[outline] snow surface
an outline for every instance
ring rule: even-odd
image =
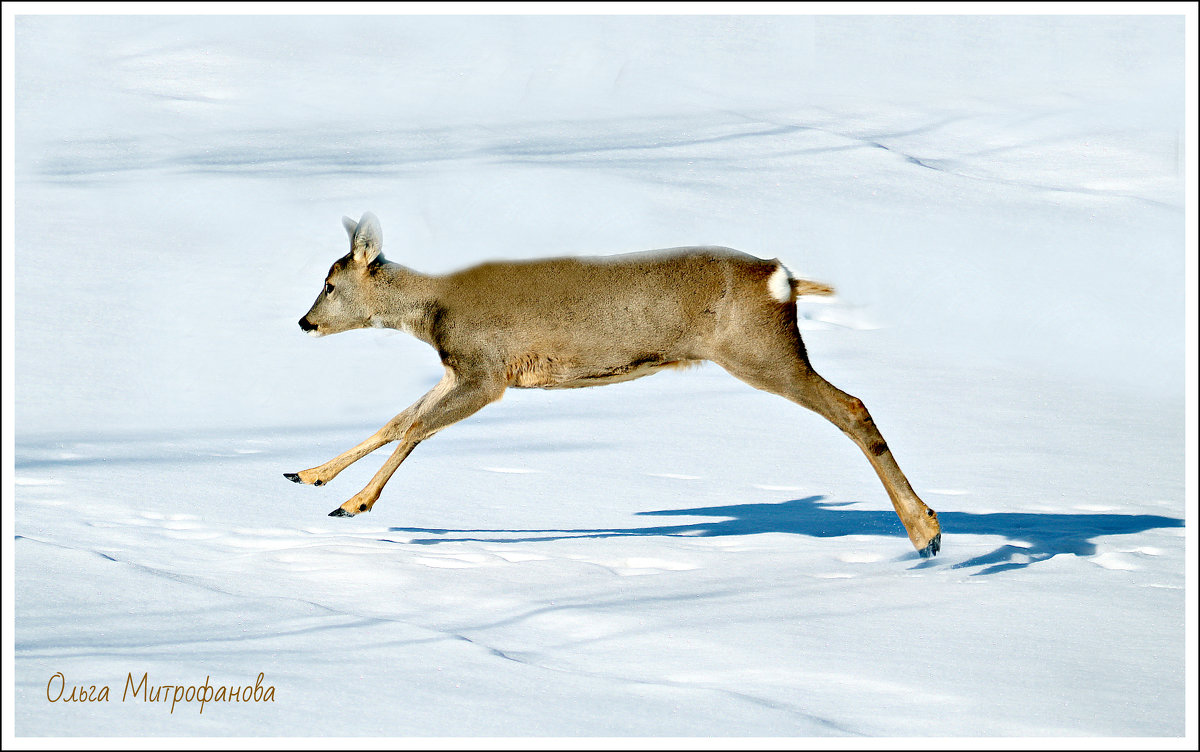
[[[8,491],[15,497],[15,715],[17,735],[588,736],[1181,736],[1184,732],[1184,370],[1183,25],[1181,17],[19,17],[16,21],[16,444]],[[320,463],[363,439],[435,383],[442,369],[430,348],[399,332],[366,330],[313,341],[296,326],[346,242],[341,215],[381,217],[387,258],[432,273],[484,260],[720,243],[745,250],[837,287],[838,299],[801,304],[809,354],[826,378],[865,401],[915,487],[939,514],[945,531],[941,556],[918,560],[869,465],[850,441],[818,417],[708,366],[588,391],[517,391],[417,448],[369,514],[348,521],[325,516],[373,475],[383,450],[351,467],[326,488],[295,487],[280,476]],[[260,671],[275,689],[273,703],[153,704],[119,699],[128,672],[158,685],[251,685]],[[49,703],[46,682],[58,671],[68,685],[111,685],[108,703]]]

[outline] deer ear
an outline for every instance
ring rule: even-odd
[[[352,242],[353,240],[358,223],[354,220],[347,216],[342,216],[342,223]]]
[[[354,261],[363,264],[368,264],[376,259],[380,255],[382,244],[382,233],[378,219],[372,213],[368,212],[362,216],[351,234],[352,240],[352,252]]]

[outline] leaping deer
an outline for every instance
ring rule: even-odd
[[[914,547],[924,558],[939,553],[941,533],[937,515],[915,494],[863,403],[829,383],[812,368],[797,325],[796,296],[832,294],[830,286],[794,277],[778,259],[764,260],[724,247],[689,247],[611,256],[485,263],[445,276],[427,276],[382,258],[382,232],[376,216],[366,212],[358,222],[343,217],[352,250],[330,267],[323,290],[298,326],[315,337],[372,326],[406,331],[437,349],[446,373],[434,388],[360,444],[321,465],[284,476],[297,483],[325,485],[356,460],[395,440],[400,443],[368,484],[329,515],[346,518],[371,510],[392,474],[420,442],[499,399],[507,387],[551,389],[594,386],[639,378],[660,370],[710,360],[752,386],[786,398],[827,418],[859,445],[882,482]]]

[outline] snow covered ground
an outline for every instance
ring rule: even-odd
[[[16,18],[16,447],[5,484],[15,559],[15,733],[21,736],[1183,736],[1185,714],[1185,543],[1184,364],[1183,24],[1181,17],[21,17]],[[292,486],[280,474],[316,465],[360,441],[429,388],[442,373],[435,352],[399,331],[357,331],[313,342],[296,327],[346,243],[339,217],[371,210],[381,217],[387,258],[432,273],[486,260],[717,243],[743,249],[838,287],[833,303],[803,303],[805,337],[816,368],[867,404],[912,482],[944,523],[942,555],[917,559],[871,468],[851,442],[818,417],[708,366],[589,391],[509,391],[503,400],[418,447],[369,514],[348,521],[325,516],[366,482],[386,455],[372,454],[324,488]],[[252,685],[261,671],[273,701],[161,704],[121,698],[127,674],[155,685]],[[47,685],[58,671],[66,687],[110,685],[109,702],[48,702]]]

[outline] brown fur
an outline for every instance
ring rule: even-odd
[[[371,509],[392,473],[419,442],[499,398],[506,388],[571,388],[616,383],[710,359],[752,386],[779,394],[826,417],[858,444],[878,474],[917,550],[936,553],[941,534],[935,515],[913,492],[862,402],[832,386],[812,369],[796,324],[795,296],[833,294],[832,286],[790,278],[781,303],[770,281],[782,268],[778,260],[765,260],[724,247],[691,247],[616,256],[487,263],[444,276],[424,275],[381,259],[381,233],[374,217],[368,214],[358,223],[344,219],[351,238],[352,252],[332,266],[326,281],[334,292],[322,292],[300,325],[319,335],[376,325],[407,331],[438,350],[446,375],[433,390],[359,445],[324,464],[289,477],[303,483],[325,484],[357,459],[393,440],[401,443],[369,485],[333,513],[344,517]]]

